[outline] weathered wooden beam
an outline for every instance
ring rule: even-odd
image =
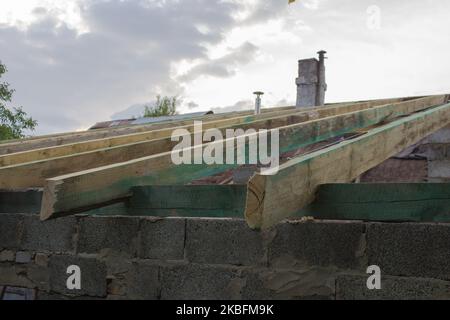
[[[171,186],[150,186],[134,187],[130,190],[132,195],[128,203],[127,214],[132,215],[172,216],[197,217],[238,217],[242,218],[245,206],[246,194],[246,185],[185,185],[181,186],[173,185]]]
[[[39,148],[32,148],[28,150],[10,153],[4,150],[11,150],[11,147],[4,147],[0,146],[0,166],[5,166],[34,161],[84,152],[137,142],[161,138],[170,136],[174,129],[182,129],[193,130],[193,119],[185,124],[180,126],[166,125],[162,128],[142,130],[135,130],[135,128],[130,128],[133,133],[118,135],[112,135],[109,137],[98,137],[94,139],[83,139],[81,141],[70,143],[58,143],[55,146],[53,142],[48,147],[40,147],[44,144],[39,144]],[[241,123],[247,123],[259,119],[271,118],[272,113],[266,113],[258,115],[250,115],[242,117],[236,117],[219,120],[207,121],[203,123],[205,127],[213,128],[223,126],[229,126]],[[292,113],[292,110],[277,112],[276,114]]]
[[[41,215],[42,219],[59,216],[91,206],[100,206],[122,198],[128,196],[132,186],[158,184],[181,184],[238,166],[234,164],[220,164],[208,165],[204,164],[182,165],[174,165],[171,159],[171,152],[164,153],[88,170],[52,178],[46,179]],[[369,126],[390,118],[407,114],[444,101],[445,97],[441,96],[415,100],[361,111],[302,123],[279,128],[280,144],[280,151],[283,152],[297,149],[303,146],[325,139],[338,136],[356,129]],[[198,149],[202,151],[209,143],[185,149],[185,152],[192,152]],[[237,138],[233,138],[212,143],[222,143],[234,142]],[[256,135],[246,135],[250,137]]]
[[[84,170],[152,155],[169,151],[178,143],[168,138],[159,139],[123,145],[60,157],[9,166],[0,167],[0,188],[16,189],[34,187],[43,187],[45,179]],[[340,126],[336,123],[335,128],[343,133],[363,125],[370,125],[380,121],[383,117],[404,115],[421,109],[433,104],[443,103],[442,97],[432,97],[408,101],[408,102],[377,107],[362,114],[363,123],[359,123],[354,114],[341,119],[343,122]],[[300,112],[268,119],[263,119],[235,126],[219,128],[224,136],[226,128],[238,128],[246,130],[251,128],[258,129],[271,129],[297,123],[301,123],[318,117],[329,116],[343,112],[363,110],[366,106],[373,107],[369,102],[355,105],[342,106],[338,108],[327,108],[314,112]],[[317,139],[312,141],[305,135],[304,145],[317,141]],[[44,154],[50,154],[49,150]]]
[[[0,213],[39,213],[41,206],[42,190],[34,189],[30,189],[11,192],[13,191],[8,191],[0,190]]]
[[[75,148],[76,143],[94,140],[100,140],[105,138],[129,135],[151,131],[188,126],[192,125],[194,120],[201,120],[205,122],[211,122],[236,118],[242,118],[241,124],[253,120],[254,116],[252,111],[241,111],[221,114],[209,115],[188,120],[174,121],[168,121],[161,123],[138,125],[114,128],[91,130],[42,136],[10,141],[0,144],[0,155],[6,155],[12,153],[20,153],[16,155],[21,162],[27,162],[31,159],[38,160],[38,155],[45,156],[48,151],[46,158],[66,155],[70,153],[64,153],[59,149],[51,150],[51,147],[70,145],[68,150],[73,149],[72,153],[92,150],[94,148],[88,149]],[[262,109],[262,114],[258,116],[259,119],[273,117],[277,115],[285,114],[293,111],[295,107],[282,107]],[[385,99],[366,101],[356,103],[357,104],[378,105],[397,102],[404,101],[412,98],[394,98],[392,99]],[[0,158],[0,165],[11,165],[20,162]],[[25,151],[31,150],[40,149],[36,155],[28,155]],[[328,107],[336,107],[355,103],[341,103],[339,104],[329,104]],[[305,108],[304,111],[312,111],[319,108]],[[113,146],[105,144],[98,148]],[[220,127],[226,124],[212,124]]]
[[[157,130],[147,132],[94,140],[59,146],[36,149],[3,155],[0,155],[0,167],[13,166],[22,163],[26,163],[84,153],[86,154],[75,160],[76,164],[89,163],[89,157],[96,156],[87,152],[95,150],[99,151],[97,160],[104,158],[105,161],[100,161],[96,166],[100,166],[116,162],[124,161],[169,150],[169,149],[154,148],[150,145],[145,151],[155,150],[155,152],[144,154],[138,150],[144,144],[138,145],[138,143],[170,137],[174,129],[179,129],[183,128],[192,131],[194,127],[191,125],[181,127]],[[299,110],[291,110],[275,113],[266,113],[258,115],[207,122],[203,124],[203,129],[216,128],[224,129],[239,125],[242,128],[248,128],[262,124],[268,129],[289,124],[297,123],[328,116],[361,110],[378,106],[379,100],[347,105],[339,105],[338,107],[316,108],[310,108]],[[104,156],[105,149],[118,147],[116,146],[124,146],[124,154],[119,156],[116,161],[111,162],[107,162]],[[68,173],[90,168],[95,166],[90,166],[82,167],[78,166],[77,168],[73,167],[71,171],[66,172],[62,171],[58,174]],[[57,172],[62,168],[45,164],[51,169],[45,169],[49,177],[50,171]],[[69,164],[70,159],[65,159],[68,163],[67,167],[71,168]],[[113,149],[112,151],[117,153],[120,149]],[[34,164],[38,165],[43,162]]]
[[[245,214],[248,225],[253,228],[268,228],[281,220],[298,212],[313,201],[316,192],[319,185],[329,183],[349,182],[356,178],[364,172],[446,125],[450,122],[450,103],[421,112],[417,113],[371,130],[365,135],[313,153],[293,159],[281,165],[278,172],[273,175],[269,172],[253,175],[248,184],[248,188]]]
[[[194,120],[201,120],[206,122],[217,121],[235,118],[244,118],[253,115],[253,111],[248,111],[233,112],[208,115],[185,120],[171,121],[156,123],[137,125],[122,126],[115,128],[99,129],[50,135],[40,136],[10,141],[5,141],[0,144],[0,155],[25,151],[29,150],[45,148],[86,141],[133,134],[138,133],[177,127],[192,125]],[[296,108],[289,106],[287,107],[280,107],[263,109],[262,115],[274,114],[286,112]]]
[[[314,202],[299,213],[298,216],[312,216],[317,219],[348,220],[379,221],[418,222],[450,222],[450,183],[363,183],[361,184],[330,184],[320,185]]]

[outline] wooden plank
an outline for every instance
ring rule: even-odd
[[[122,198],[128,196],[131,186],[159,184],[183,184],[196,179],[237,167],[236,164],[220,164],[208,165],[204,164],[182,165],[174,165],[171,159],[171,152],[159,154],[61,176],[47,179],[45,185],[43,203],[41,213],[41,218],[46,219],[63,215],[92,206],[100,206]],[[399,115],[432,105],[445,100],[444,96],[416,100],[382,107],[369,109],[359,112],[330,117],[279,128],[280,144],[280,152],[293,150],[317,141],[341,135],[357,128],[362,128]],[[190,152],[210,146],[211,143],[184,149]],[[235,138],[212,143],[221,143],[234,142]],[[247,135],[248,139],[257,135]]]
[[[100,155],[104,154],[104,149],[123,145],[170,137],[174,129],[186,129],[192,131],[194,126],[188,125],[180,127],[133,134],[103,139],[99,139],[60,146],[43,148],[3,155],[0,155],[0,167],[13,165],[66,156],[74,154],[98,150]],[[267,129],[310,120],[374,107],[378,105],[378,100],[349,105],[339,105],[339,107],[318,108],[304,108],[307,110],[295,111],[290,110],[277,113],[275,117],[272,113],[264,113],[266,114],[207,122],[203,124],[204,129],[213,128],[226,128],[240,125],[249,128],[251,124],[258,125],[263,120],[271,119],[272,125],[264,124]],[[115,162],[131,160],[131,158],[126,159],[119,159]],[[124,150],[124,152],[128,152],[132,155],[134,151]],[[96,166],[108,164],[108,162],[103,162]],[[71,172],[79,171],[85,168],[79,168]],[[57,172],[55,167],[52,171]],[[159,153],[165,150],[158,150]],[[89,160],[84,161],[81,162],[89,162]]]
[[[165,138],[103,149],[61,157],[4,167],[0,168],[0,188],[13,189],[36,187],[43,187],[45,179],[57,176],[120,162],[128,161],[133,159],[170,151],[179,142]],[[303,135],[304,142],[301,146],[313,143],[320,139],[325,139],[331,136],[366,126],[374,124],[390,116],[396,116],[408,114],[426,107],[431,104],[442,103],[442,97],[432,97],[419,99],[401,103],[377,107],[362,111],[362,114],[348,114],[344,117],[338,118],[341,124],[337,122],[333,127],[339,132],[330,134],[327,126],[322,126],[320,130],[325,130],[313,140],[309,139],[308,133],[315,129],[316,124],[314,122]],[[270,129],[284,126],[294,123],[300,123],[311,118],[326,115],[331,115],[343,111],[359,110],[364,105],[354,105],[350,106],[344,106],[338,109],[331,108],[322,110],[318,113],[300,113],[268,119],[255,121],[237,126],[219,128],[224,136],[227,128],[237,129],[238,128],[246,130],[250,128],[259,129]],[[299,147],[299,142],[295,141],[294,145]],[[357,118],[361,116],[362,122]],[[283,151],[289,151],[286,147]]]
[[[128,134],[133,132],[146,131],[163,128],[180,126],[192,123],[193,120],[211,121],[236,117],[254,115],[254,109],[248,109],[241,111],[236,111],[212,114],[206,114],[202,116],[196,116],[179,120],[166,120],[143,124],[132,124],[106,128],[92,129],[80,131],[63,132],[51,134],[27,137],[18,139],[4,140],[0,140],[0,146],[11,144],[35,141],[38,140],[47,140],[53,138],[69,138],[69,143],[73,142],[70,138],[85,136],[89,136],[89,139],[95,139],[110,136]],[[281,107],[272,107],[260,109],[262,113],[273,113],[296,109],[295,106],[283,106]],[[402,98],[394,98],[390,99],[380,99],[380,101],[387,101],[391,102]],[[337,103],[332,103],[330,104],[326,104],[326,106],[337,105]],[[354,102],[349,102],[347,103],[338,103],[341,104],[350,104]],[[363,102],[367,102],[365,101],[358,101],[358,103]]]
[[[364,172],[446,125],[450,122],[450,103],[396,120],[383,126],[371,130],[365,135],[313,153],[293,159],[281,165],[278,172],[272,176],[270,172],[255,175],[249,180],[245,215],[247,222],[251,228],[268,228],[281,220],[298,212],[313,201],[316,192],[319,185],[327,183],[349,182],[356,178]]]
[[[133,125],[115,128],[99,129],[52,135],[34,137],[11,141],[6,141],[0,145],[0,155],[19,152],[36,149],[51,147],[80,142],[133,134],[138,133],[177,127],[192,125],[194,120],[201,120],[206,122],[217,121],[235,118],[242,118],[254,116],[253,111],[246,111],[244,112],[238,112],[224,113],[192,118],[188,120],[170,121],[159,123],[137,125]],[[296,108],[289,105],[289,107],[281,107],[265,109],[260,116],[291,111]]]
[[[34,189],[28,189],[30,190],[13,191],[15,192],[7,191],[0,191],[0,213],[39,213],[41,206],[42,190]]]
[[[81,142],[103,139],[107,138],[151,131],[192,125],[194,120],[201,120],[207,122],[223,120],[235,118],[243,118],[244,122],[252,121],[251,118],[246,119],[246,117],[253,117],[253,111],[244,111],[242,112],[236,112],[206,116],[190,120],[170,121],[162,123],[130,126],[113,129],[102,129],[43,136],[17,140],[7,142],[0,145],[0,155],[16,153],[37,149],[42,149]],[[295,107],[279,107],[277,108],[262,109],[262,114],[257,117],[262,118],[272,117],[278,114],[282,114],[291,111],[295,112]],[[365,104],[378,105],[403,101],[411,98],[396,98],[392,99],[384,99],[361,102],[356,104]],[[307,111],[311,111],[323,108],[311,107],[313,108],[303,108]],[[329,104],[330,107],[342,106],[344,104]],[[10,165],[15,163],[6,161],[4,165]],[[88,151],[89,150],[79,150],[74,152]],[[52,156],[62,156],[62,154]],[[223,126],[224,124],[218,125],[216,126]]]
[[[55,138],[55,145],[59,145],[114,136],[130,134],[136,132],[155,130],[170,127],[174,127],[183,126],[188,124],[192,124],[193,120],[211,121],[236,117],[253,115],[254,110],[245,110],[241,111],[236,111],[193,117],[188,119],[178,120],[168,120],[149,124],[135,125],[126,125],[117,127],[78,131],[66,132],[36,136],[18,139],[0,141],[0,154],[23,151],[29,149],[25,145],[29,143],[37,145],[33,148],[41,148],[47,145],[46,141]],[[379,105],[403,101],[407,101],[404,99],[414,99],[424,97],[418,96],[417,97],[399,98],[389,98],[374,100],[367,100],[352,102],[353,101],[334,103],[328,103],[324,106],[336,106],[369,102],[378,104]],[[260,109],[262,113],[273,113],[296,109],[294,106],[284,106],[282,107],[273,107]],[[308,109],[318,108],[312,107]],[[14,148],[17,146],[17,150]]]
[[[243,217],[246,197],[246,185],[207,185],[159,186],[151,186],[133,187],[131,190],[132,195],[129,201],[129,207],[127,211],[129,215],[175,216],[194,217]]]
[[[315,201],[299,213],[300,216],[312,216],[318,219],[355,220],[371,221],[432,222],[450,222],[450,184],[446,183],[386,183],[364,184],[327,184],[319,186]]]

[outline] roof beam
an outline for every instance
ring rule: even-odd
[[[313,153],[293,159],[281,165],[278,172],[272,176],[268,171],[266,175],[256,174],[249,180],[245,214],[248,225],[253,228],[268,228],[283,219],[295,214],[313,201],[319,185],[327,183],[341,183],[350,182],[366,171],[446,125],[450,122],[450,103],[420,112],[371,130],[365,135]]]
[[[131,190],[132,195],[128,203],[128,207],[127,211],[129,215],[175,216],[204,217],[238,217],[243,218],[243,210],[245,206],[246,195],[245,197],[246,185],[184,185],[180,186],[176,185],[162,186],[157,186],[151,186],[133,187]]]
[[[141,125],[137,125],[114,128],[90,130],[84,131],[42,136],[10,141],[0,144],[0,155],[12,153],[16,153],[30,150],[54,147],[70,144],[74,144],[85,141],[103,139],[110,137],[114,137],[164,129],[192,125],[194,120],[201,120],[207,122],[239,118],[243,118],[246,122],[252,119],[246,120],[246,117],[253,117],[254,111],[243,111],[239,112],[235,112],[209,115],[193,119],[177,121],[168,121],[160,123]],[[260,117],[269,117],[288,112],[294,112],[294,107],[279,107],[275,108],[263,109]],[[370,103],[380,105],[382,104],[403,101],[404,98],[395,98],[391,99],[383,99],[370,101]],[[317,109],[317,108],[305,108],[305,111],[311,111]],[[340,106],[344,104],[331,104],[328,106]],[[8,164],[14,164],[11,162],[4,162]],[[367,102],[367,101],[357,103],[359,104]],[[354,104],[352,103],[344,103],[347,104]]]
[[[122,145],[116,147],[99,149],[93,151],[25,163],[0,168],[0,188],[13,189],[36,187],[43,187],[45,179],[61,175],[94,168],[165,152],[171,151],[178,142],[168,138],[164,138],[130,144]],[[274,118],[259,120],[244,124],[230,127],[244,129],[271,129],[297,123],[302,123],[317,117],[330,116],[343,112],[354,112],[371,105],[365,103],[334,108],[327,108],[314,112],[300,112]],[[366,112],[367,115],[371,114],[372,118],[366,116],[366,122],[362,125],[369,125],[378,122],[382,113],[386,118],[395,109],[395,114],[404,115],[418,110],[432,103],[443,102],[437,97],[410,100],[398,109],[396,104],[378,107],[374,109],[384,111]],[[355,119],[351,118],[346,122],[349,126],[343,130],[349,130],[360,126]],[[310,144],[316,141],[305,136],[304,145]],[[219,128],[224,136],[228,127]],[[356,125],[351,125],[352,120]],[[369,119],[374,120],[369,123]],[[51,153],[47,150],[46,154]]]
[[[140,142],[166,138],[170,138],[173,130],[183,128],[192,131],[194,125],[188,125],[166,129],[162,129],[114,137],[93,140],[58,146],[43,148],[8,154],[0,155],[0,167],[11,166],[23,163],[33,162],[53,158],[64,157],[70,155],[98,150],[101,158],[106,148],[113,148],[121,145],[125,146],[124,152],[130,152],[129,155],[133,155],[135,149],[131,144]],[[275,114],[271,112],[262,114],[207,122],[203,123],[203,129],[214,128],[226,128],[240,125],[244,128],[249,128],[252,123],[256,125],[265,119],[272,119],[272,122],[278,121],[278,127],[292,123],[302,122],[323,117],[355,111],[377,106],[379,106],[379,100],[374,101],[353,104],[322,108],[310,108],[282,111]],[[124,159],[128,154],[120,155],[116,162],[129,160],[139,156],[134,156],[131,158]],[[265,125],[267,129],[275,127],[275,124],[271,125]],[[152,154],[169,150],[157,149],[158,151],[150,154]],[[103,162],[96,165],[99,166],[111,163],[107,163]],[[89,168],[89,167],[73,170],[78,171]],[[57,172],[56,167],[50,171]],[[134,150],[127,150],[130,146]],[[141,156],[150,155],[149,153]]]
[[[63,145],[92,140],[131,134],[150,131],[189,125],[192,125],[194,120],[211,121],[216,121],[234,118],[252,116],[254,111],[242,111],[240,112],[233,112],[216,114],[175,121],[168,121],[149,124],[122,126],[115,128],[98,129],[75,132],[57,134],[40,136],[22,139],[4,141],[0,146],[0,155],[36,149]],[[288,107],[281,107],[265,109],[263,114],[286,112],[295,108],[290,106]]]
[[[336,184],[324,184],[319,187],[315,201],[301,212],[300,216],[312,216],[317,219],[350,220],[377,221],[418,222],[450,222],[450,183],[346,183],[338,183]]]
[[[224,164],[206,165],[174,165],[171,159],[171,152],[164,153],[132,160],[61,176],[47,179],[45,185],[41,215],[42,219],[64,215],[121,200],[129,196],[131,186],[158,184],[183,184],[195,179],[236,167],[237,165]],[[438,97],[431,97],[368,109],[361,111],[325,118],[279,128],[280,146],[280,151],[283,152],[297,149],[303,146],[325,139],[341,135],[346,132],[369,126],[394,117],[400,116],[438,104],[442,104],[446,99],[445,95]],[[186,152],[191,152],[197,149],[203,150],[209,143],[185,149]],[[232,138],[211,143],[224,143],[237,138]]]

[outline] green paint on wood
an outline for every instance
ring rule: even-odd
[[[42,191],[37,189],[31,189],[33,190],[17,191],[0,191],[0,213],[39,213],[41,207]]]
[[[129,202],[128,214],[133,215],[176,216],[209,217],[243,217],[246,197],[246,185],[196,185],[176,186],[172,185],[170,186],[145,186],[132,188],[132,195]]]
[[[312,216],[319,219],[354,220],[377,221],[403,221],[426,222],[450,222],[450,184],[446,183],[383,183],[379,184],[327,184],[319,187],[316,200],[306,208],[299,212],[299,216]]]
[[[184,184],[196,179],[225,171],[238,166],[224,164],[208,165],[204,164],[194,165],[175,165],[168,159],[164,159],[166,168],[149,173],[144,176],[128,176],[120,178],[113,183],[98,190],[91,190],[81,193],[69,183],[66,191],[64,184],[58,187],[55,193],[59,196],[53,207],[54,213],[66,213],[108,204],[118,199],[122,199],[130,195],[130,188],[134,186],[161,184]],[[339,136],[354,130],[370,126],[386,119],[407,114],[408,110],[398,109],[397,105],[393,104],[327,118],[303,124],[284,127],[280,130],[280,152],[291,151],[321,140]],[[426,120],[427,116],[449,107],[449,104],[405,118],[398,120],[380,128],[371,130],[371,136],[383,131],[387,131],[405,124],[412,120]],[[303,157],[299,157],[297,161],[307,162],[317,156],[322,156],[350,143],[364,143],[366,138],[356,138],[354,142],[343,142],[337,146],[328,148],[324,151],[317,151]],[[109,170],[114,170],[131,164],[135,160],[115,166],[111,165]],[[149,157],[144,157],[139,161],[145,161],[151,158],[161,157],[161,155],[154,155]],[[246,163],[248,163],[248,139],[246,139]],[[272,176],[271,179],[278,180],[281,175]],[[286,174],[295,167],[285,170]],[[76,177],[75,173],[66,176]],[[258,127],[256,122],[251,125]],[[422,106],[416,109],[426,108]]]

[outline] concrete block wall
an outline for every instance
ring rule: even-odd
[[[5,299],[264,299],[351,299],[370,298],[403,299],[450,299],[450,224],[374,223],[339,221],[286,221],[269,230],[256,232],[248,228],[243,220],[230,219],[116,217],[90,217],[81,215],[43,222],[36,215],[16,214],[0,214],[0,298]],[[382,290],[368,290],[366,268],[375,263],[382,271]],[[81,290],[70,290],[66,288],[67,268],[72,264],[81,268]]]

